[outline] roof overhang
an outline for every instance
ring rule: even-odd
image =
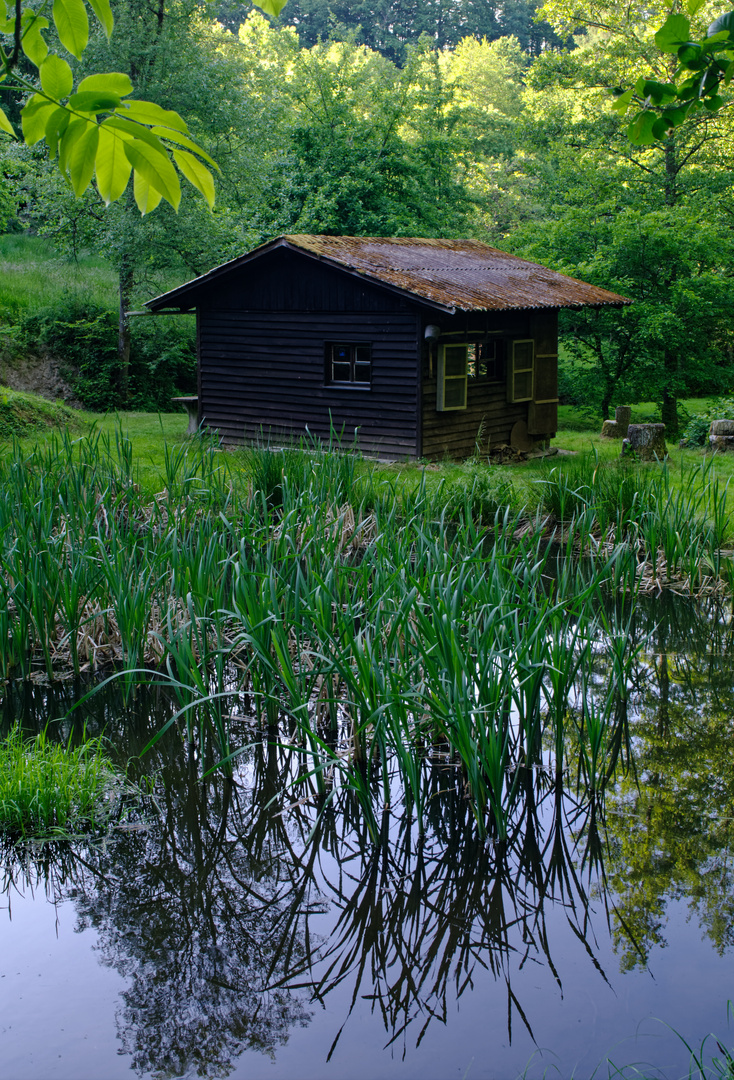
[[[291,251],[301,257],[330,267],[353,278],[390,293],[417,306],[448,314],[490,311],[579,309],[587,307],[619,307],[631,304],[631,300],[481,244],[475,241],[437,241],[425,240],[284,235],[214,268],[210,271],[145,303],[151,313],[185,314],[197,309],[200,293],[223,277],[279,250]],[[548,297],[544,303],[542,279],[536,285],[527,276],[523,289],[533,293],[532,303],[527,296],[515,303],[496,302],[483,306],[479,297],[468,303],[466,296],[450,302],[448,295],[452,289],[449,267],[443,271],[444,277],[449,276],[440,287],[431,282],[419,281],[411,288],[409,284],[403,285],[395,278],[408,277],[411,270],[362,259],[363,266],[356,265],[360,258],[350,259],[348,244],[356,251],[370,244],[398,251],[402,245],[425,245],[428,250],[441,250],[444,245],[455,245],[459,252],[463,246],[483,249],[503,258],[507,266],[524,272],[539,271],[549,282],[563,282],[567,295],[562,301],[547,288]],[[341,258],[329,253],[329,246],[339,252],[340,246],[346,250]],[[436,293],[442,289],[447,293],[446,300],[438,299]],[[460,294],[462,286],[457,283],[453,291]],[[578,300],[572,295],[575,291],[580,294]]]

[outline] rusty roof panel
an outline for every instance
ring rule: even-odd
[[[333,265],[449,311],[472,311],[624,305],[632,302],[627,298],[556,272],[474,240],[354,237],[292,234],[280,237],[203,275],[199,278],[150,301],[145,305],[155,310],[173,306],[191,306],[196,303],[195,294],[200,286],[279,247],[294,249],[324,260]]]
[[[619,305],[632,302],[626,298],[493,248],[476,240],[350,237],[299,235],[289,235],[283,239],[291,245],[435,303],[462,311]]]

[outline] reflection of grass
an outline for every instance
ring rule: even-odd
[[[25,838],[66,835],[83,829],[99,827],[107,822],[116,805],[121,786],[120,778],[106,755],[100,738],[88,739],[77,747],[54,744],[42,733],[34,739],[25,740],[17,727],[0,745],[0,829],[11,835]]]
[[[666,1022],[650,1017],[650,1022],[664,1028],[685,1047],[688,1057],[687,1071],[672,1071],[644,1062],[617,1065],[611,1056],[607,1056],[588,1074],[573,1069],[570,1074],[555,1062],[542,1066],[542,1077],[546,1080],[553,1078],[560,1080],[580,1080],[588,1075],[590,1080],[734,1080],[734,1055],[712,1032],[703,1037],[698,1048],[692,1046],[682,1034]],[[546,1052],[536,1051],[525,1069],[515,1080],[527,1080],[537,1075],[536,1066]],[[732,1001],[727,1003],[727,1021],[732,1016]],[[642,1034],[638,1028],[638,1039]]]

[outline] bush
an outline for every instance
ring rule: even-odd
[[[683,437],[686,445],[690,447],[701,447],[707,444],[711,420],[722,419],[734,420],[734,398],[716,398],[704,412],[691,417],[683,430]]]
[[[59,359],[62,374],[83,406],[92,411],[128,408],[144,411],[169,411],[171,397],[178,393],[196,393],[196,358],[193,328],[170,320],[132,320],[129,374],[129,401],[123,399],[121,373],[117,350],[118,336],[118,313],[86,300],[70,298],[63,302],[21,317],[16,345],[35,351],[46,351]]]

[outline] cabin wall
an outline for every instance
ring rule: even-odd
[[[419,321],[414,307],[401,298],[349,274],[278,249],[250,268],[246,266],[226,276],[203,294],[199,302],[200,413],[204,423],[230,442],[263,438],[276,443],[293,441],[306,434],[327,442],[333,430],[347,447],[356,442],[363,451],[385,457],[416,457],[418,450],[419,415],[416,409]],[[327,353],[329,343],[372,346],[372,370],[370,386],[334,384],[329,379]]]
[[[422,357],[421,456],[432,458],[446,456],[457,458],[470,456],[478,447],[483,453],[502,443],[509,443],[513,427],[518,422],[525,422],[531,441],[539,444],[554,436],[557,428],[557,312],[552,310],[468,314],[452,317],[424,317],[422,335],[429,322],[439,326],[442,335],[437,342],[477,342],[491,338],[501,342],[504,359],[498,379],[470,378],[467,383],[467,404],[465,409],[437,412],[436,345],[423,344]],[[509,356],[512,340],[533,339],[535,352],[534,393],[532,401],[516,402],[509,401],[508,374]]]
[[[230,442],[262,438],[278,443],[293,441],[306,433],[327,442],[333,429],[347,447],[355,442],[361,450],[385,457],[417,456],[418,417],[415,404],[418,360],[417,321],[414,312],[381,312],[378,318],[370,312],[255,312],[211,308],[200,310],[200,410],[204,423]],[[327,344],[341,342],[372,345],[372,374],[370,387],[330,384],[327,377]]]

